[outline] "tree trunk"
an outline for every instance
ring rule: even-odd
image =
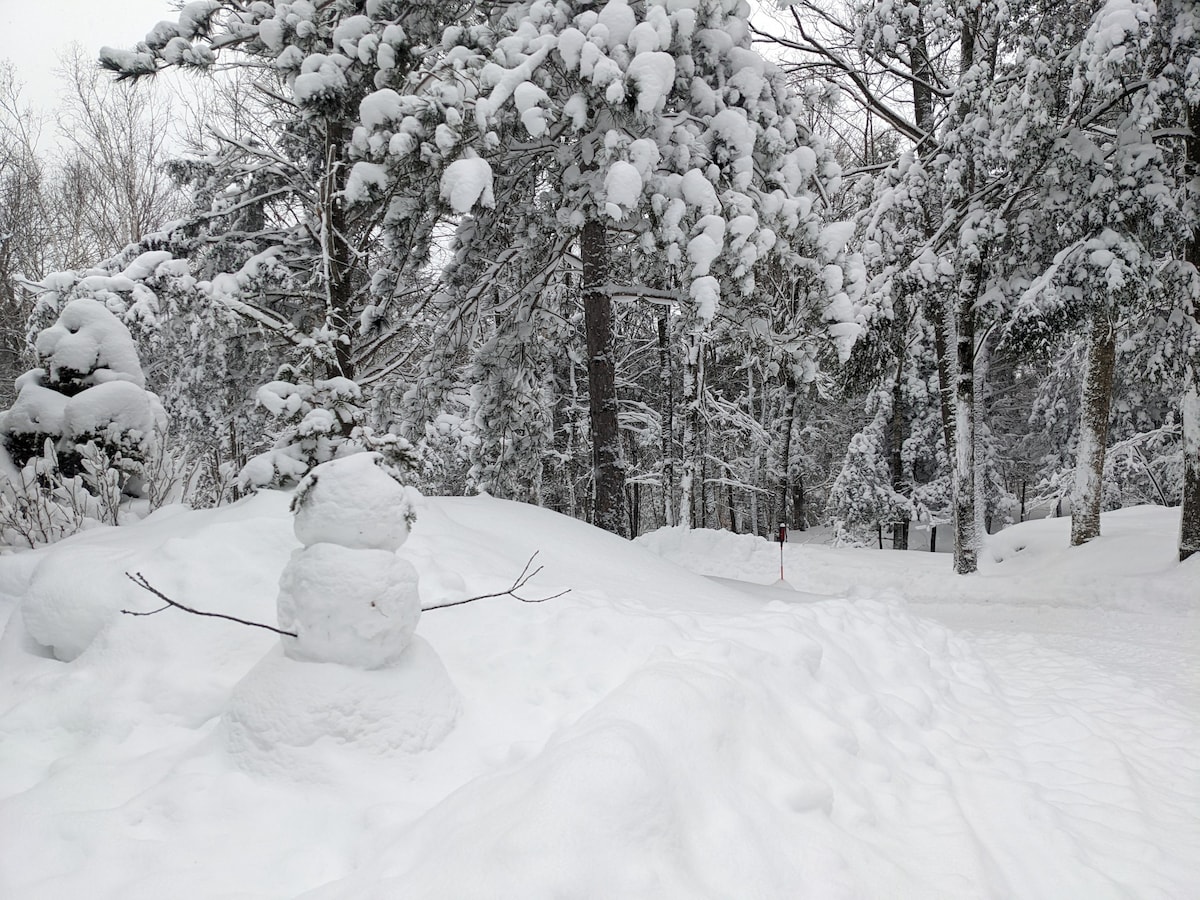
[[[1179,556],[1181,562],[1200,551],[1200,362],[1194,359],[1187,372],[1188,378],[1182,400],[1183,445],[1182,449],[1184,465]],[[1186,112],[1191,131],[1185,142],[1185,171],[1193,192],[1192,201],[1194,210],[1200,202],[1196,185],[1200,183],[1200,106],[1190,106]],[[1185,262],[1190,264],[1191,285],[1195,285],[1200,277],[1200,223],[1194,222],[1190,240],[1185,251]],[[1194,337],[1200,341],[1200,298],[1193,293],[1190,298]]]
[[[978,295],[981,264],[977,261],[969,263],[963,277],[956,302],[955,325],[956,357],[954,412],[955,416],[952,491],[955,531],[954,563],[956,574],[971,574],[977,570],[978,542],[976,507],[975,458],[976,454],[974,353],[975,349],[975,301]]]
[[[1110,414],[1115,354],[1115,327],[1106,314],[1096,313],[1088,337],[1087,357],[1083,383],[1080,430],[1076,461],[1075,485],[1072,500],[1071,545],[1078,546],[1100,535],[1100,518],[1103,495],[1103,472]]]
[[[792,489],[792,526],[794,530],[801,531],[807,530],[807,516],[805,486],[803,471],[797,470],[796,476],[793,480]]]
[[[783,423],[784,429],[780,454],[781,479],[778,491],[778,519],[780,523],[789,522],[788,512],[791,489],[791,453],[796,414],[796,387],[794,374],[789,370],[786,375],[784,404],[787,410]]]
[[[345,162],[346,144],[344,128],[340,121],[327,121],[325,139],[326,161],[325,174],[321,184],[321,233],[323,276],[326,292],[326,324],[330,333],[337,336],[330,374],[353,379],[355,374],[350,338],[351,332],[350,322],[353,289],[351,251],[346,237],[347,225],[342,190],[345,177]],[[343,430],[350,427],[348,423],[343,423]]]
[[[675,509],[672,502],[675,472],[675,444],[673,439],[674,425],[674,401],[668,319],[668,314],[664,312],[659,317],[657,323],[659,358],[659,377],[662,393],[661,451],[662,461],[662,508],[665,526],[675,525]]]
[[[625,474],[622,462],[615,379],[611,301],[605,288],[608,280],[608,254],[606,229],[602,221],[591,219],[584,224],[581,237],[582,287],[587,351],[594,490],[593,495],[593,525],[623,536],[626,532],[625,497]]]
[[[748,494],[749,508],[748,512],[750,523],[748,530],[752,534],[761,534],[759,516],[758,493],[757,489],[751,489]],[[754,414],[756,397],[753,366],[747,366],[747,404],[750,414]],[[752,488],[756,488],[762,481],[761,453],[756,450],[752,465]],[[760,422],[762,417],[760,413]]]
[[[716,529],[720,527],[717,517],[717,503],[718,489],[710,477],[712,458],[712,428],[707,412],[707,372],[710,348],[707,342],[700,347],[698,367],[698,389],[696,411],[697,419],[696,423],[699,463],[698,468],[700,473],[699,496],[700,502],[699,519],[703,528]]]
[[[891,486],[897,494],[903,494],[903,461],[904,421],[902,398],[903,373],[905,365],[904,342],[902,338],[896,342],[898,351],[895,376],[892,388],[892,413],[889,428]],[[909,520],[905,520],[892,523],[892,548],[898,550],[908,550]]]
[[[985,435],[985,419],[987,398],[985,389],[989,375],[991,360],[991,345],[986,335],[978,344],[975,354],[973,366],[974,393],[973,438],[975,442],[974,460],[975,468],[974,478],[976,525],[978,539],[981,545],[986,535],[990,534],[991,517],[988,511],[986,490],[987,486]]]
[[[683,365],[682,381],[682,396],[684,412],[682,429],[679,505],[678,524],[686,528],[693,528],[693,499],[696,469],[695,446],[699,382],[699,375],[697,362],[700,350],[698,335],[688,335],[688,353]]]
[[[634,538],[640,533],[639,528],[641,520],[641,483],[637,479],[626,483],[628,518],[627,529],[627,535]],[[639,463],[636,442],[631,440],[628,444],[628,453],[627,460],[634,473],[638,471]]]
[[[1200,551],[1200,367],[1194,365],[1188,368],[1189,382],[1185,389],[1182,404],[1182,415],[1183,431],[1182,450],[1184,461],[1184,470],[1179,551],[1179,558],[1181,562]]]

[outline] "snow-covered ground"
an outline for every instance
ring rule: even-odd
[[[1065,519],[1028,523],[994,537],[980,576],[954,578],[947,555],[786,545],[787,588],[770,585],[778,578],[779,546],[749,536],[665,530],[629,543],[541,509],[486,498],[425,500],[402,554],[417,570],[426,607],[506,589],[535,550],[543,568],[521,593],[544,604],[500,597],[424,613],[399,664],[372,670],[287,658],[273,633],[169,609],[144,618],[119,613],[161,605],[122,574],[138,571],[167,596],[189,605],[275,625],[277,582],[297,542],[284,495],[268,491],[230,508],[199,512],[168,508],[137,525],[89,532],[45,550],[0,558],[0,616],[9,618],[0,646],[0,897],[25,898],[702,898],[1189,898],[1200,892],[1200,561],[1172,563],[1177,512],[1142,508],[1106,515],[1103,539],[1068,550]]]

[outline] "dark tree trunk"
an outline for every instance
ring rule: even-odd
[[[905,421],[902,400],[903,373],[905,365],[905,343],[902,334],[896,342],[897,354],[896,369],[892,392],[892,413],[889,425],[890,459],[890,472],[892,489],[898,494],[904,494],[903,446],[905,433]],[[892,524],[892,544],[894,550],[908,550],[909,522],[907,518]],[[899,329],[905,326],[901,323],[897,323]]]
[[[681,459],[679,483],[679,509],[678,524],[686,528],[695,527],[695,483],[697,470],[695,442],[698,431],[700,374],[698,338],[691,334],[688,339],[688,351],[683,362],[682,375],[683,388],[682,393],[683,407],[681,445]]]
[[[657,320],[659,361],[659,378],[662,391],[662,421],[661,432],[662,484],[663,498],[662,509],[665,525],[670,526],[675,524],[675,508],[673,502],[673,492],[675,475],[674,408],[673,383],[668,322],[668,314],[664,312]]]
[[[638,480],[626,484],[627,495],[628,517],[627,534],[632,537],[638,536],[641,517],[641,485]],[[635,441],[629,441],[628,459],[631,467],[636,472],[640,463],[638,458],[636,445]]]
[[[594,489],[593,494],[593,524],[616,534],[626,535],[625,492],[625,474],[622,460],[616,395],[612,305],[606,289],[609,266],[606,228],[600,220],[589,220],[584,224],[581,237],[582,287],[587,350]]]
[[[1111,406],[1113,376],[1115,364],[1115,327],[1105,312],[1095,314],[1088,337],[1088,348],[1082,395],[1080,433],[1077,453],[1075,487],[1072,500],[1071,544],[1075,547],[1099,536],[1103,491],[1103,473]]]
[[[806,498],[804,477],[802,470],[797,470],[792,486],[792,527],[799,532],[807,529],[807,519]]]
[[[792,470],[791,463],[793,434],[797,409],[796,385],[794,376],[789,369],[786,378],[786,393],[783,401],[786,411],[783,423],[784,430],[780,455],[781,480],[778,492],[778,523],[789,522],[788,512],[792,481]],[[795,508],[792,516],[794,520]]]
[[[345,161],[346,143],[343,124],[331,120],[327,125],[325,138],[326,160],[326,172],[321,184],[322,246],[324,270],[323,275],[326,291],[326,321],[333,333],[339,337],[334,347],[334,360],[330,366],[331,374],[351,378],[356,376],[349,336],[353,292],[351,250],[347,240],[347,219],[342,197],[342,187],[345,177]],[[343,423],[344,428],[350,428],[349,423]]]

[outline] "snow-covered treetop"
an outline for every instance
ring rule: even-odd
[[[486,23],[447,29],[433,77],[411,94],[384,88],[364,98],[352,146],[359,159],[350,178],[350,199],[382,194],[392,177],[419,159],[440,171],[441,196],[452,212],[462,216],[494,210],[479,225],[460,230],[459,240],[485,241],[490,232],[511,249],[513,235],[530,233],[533,205],[524,171],[539,169],[548,175],[535,186],[541,215],[551,216],[558,232],[575,232],[588,219],[600,219],[637,236],[634,268],[646,283],[678,283],[686,306],[701,323],[711,322],[722,304],[755,295],[759,265],[771,256],[785,268],[816,267],[820,196],[836,190],[841,173],[831,155],[803,125],[803,103],[789,91],[783,73],[752,48],[745,0],[652,0],[635,4],[614,0],[598,6],[562,0],[529,0],[506,6]],[[508,227],[493,232],[487,223],[502,219]]]

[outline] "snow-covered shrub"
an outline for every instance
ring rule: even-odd
[[[258,404],[284,423],[271,449],[252,458],[239,475],[240,486],[249,489],[295,485],[314,467],[329,461],[365,451],[378,452],[392,464],[413,467],[417,462],[407,439],[388,433],[378,434],[366,423],[367,410],[361,389],[353,380],[342,377],[315,380],[311,383],[276,380],[261,387],[257,393]]]
[[[63,476],[57,464],[52,441],[47,440],[43,455],[32,457],[20,470],[8,463],[0,480],[0,544],[7,546],[26,546],[30,548],[53,543],[82,529],[89,517],[98,519],[100,510],[79,476],[68,478]],[[7,455],[1,446],[0,454]]]
[[[18,395],[12,407],[0,415],[0,438],[10,463],[0,498],[0,517],[9,536],[18,535],[21,543],[47,543],[78,530],[89,519],[116,525],[121,498],[145,496],[145,461],[154,454],[165,431],[166,415],[156,395],[144,389],[145,380],[130,331],[98,300],[78,297],[65,305],[54,324],[40,332],[35,343],[39,365],[16,380]]]

